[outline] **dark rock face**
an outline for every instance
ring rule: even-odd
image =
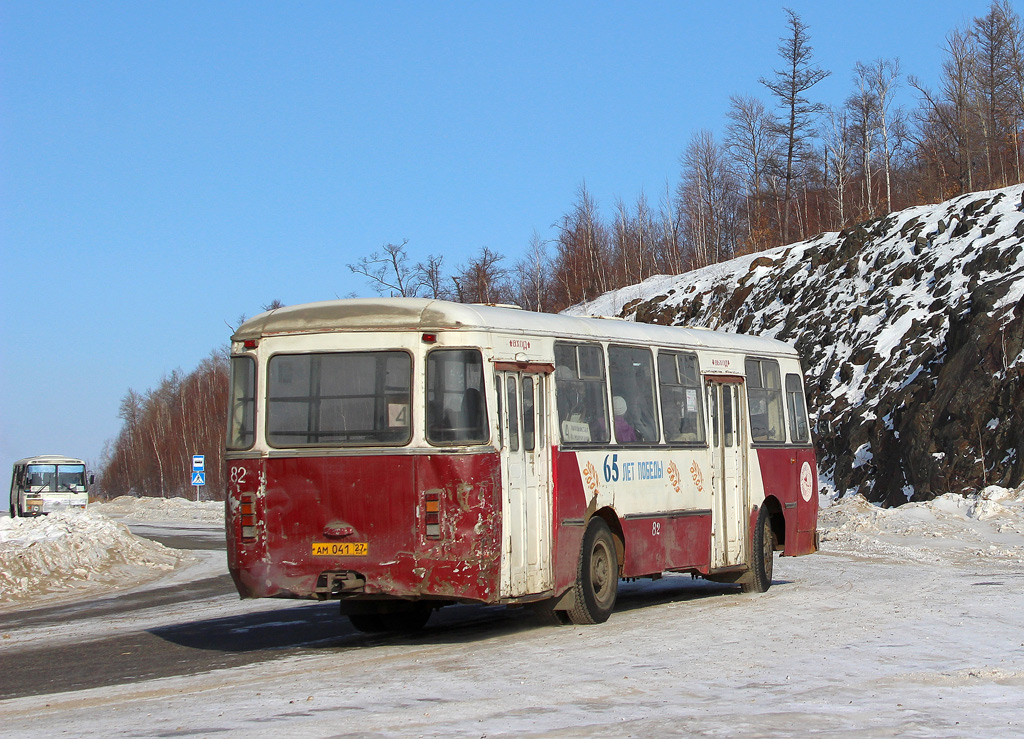
[[[660,277],[610,294],[573,311],[614,314],[644,322],[700,326],[770,336],[794,344],[803,358],[809,404],[814,413],[820,472],[842,493],[860,491],[873,501],[891,505],[997,484],[1016,487],[1024,478],[1024,387],[1024,216],[1021,202],[1023,186],[969,195],[939,205],[914,208],[804,242],[671,278]]]

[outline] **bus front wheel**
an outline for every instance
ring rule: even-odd
[[[574,605],[568,613],[572,623],[580,625],[602,623],[607,620],[613,611],[617,595],[618,573],[617,554],[614,539],[608,526],[601,518],[593,517],[584,534],[575,586]]]
[[[762,506],[759,512],[753,539],[750,579],[741,583],[743,592],[766,592],[772,584],[775,541],[771,523],[771,516],[766,505]]]

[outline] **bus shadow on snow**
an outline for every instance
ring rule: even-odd
[[[461,604],[445,607],[434,613],[425,628],[413,634],[386,633],[366,634],[358,631],[341,615],[336,600],[237,616],[203,620],[150,629],[149,633],[168,642],[189,648],[234,653],[266,651],[311,651],[366,648],[390,644],[439,644],[466,643],[548,626],[548,622],[532,608]],[[737,585],[718,583],[682,576],[667,576],[659,580],[621,581],[615,610],[610,622],[628,612],[672,604],[705,602],[727,595],[730,606],[745,597]],[[775,588],[789,583],[784,580],[774,580]]]

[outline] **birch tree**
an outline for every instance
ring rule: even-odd
[[[764,207],[769,169],[777,167],[780,152],[779,123],[760,99],[744,96],[732,96],[727,114],[728,122],[726,129],[725,145],[728,152],[742,178],[746,212],[747,240],[753,250],[762,250],[770,245],[770,233]]]

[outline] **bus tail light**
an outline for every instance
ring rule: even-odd
[[[241,493],[240,498],[239,511],[240,515],[241,531],[241,541],[254,541],[257,536],[257,532],[255,508],[255,497],[254,493]]]
[[[428,492],[424,494],[425,512],[425,535],[427,539],[437,540],[441,538],[440,517],[440,492]]]

